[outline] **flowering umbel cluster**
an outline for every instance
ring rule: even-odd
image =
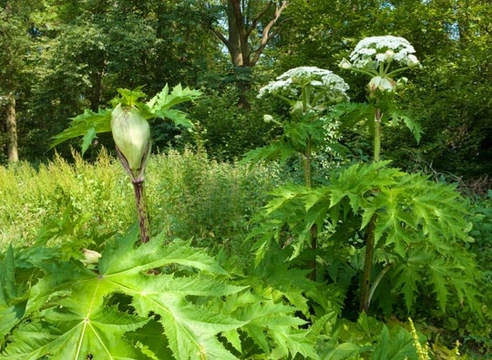
[[[357,45],[350,55],[349,60],[343,59],[339,66],[343,69],[364,73],[372,77],[369,85],[369,89],[372,93],[377,90],[384,91],[394,91],[397,87],[400,84],[394,80],[394,76],[398,73],[410,68],[421,67],[420,62],[414,54],[416,49],[404,38],[389,35],[385,36],[378,36],[363,38]],[[401,82],[405,82],[404,77]]]
[[[257,98],[263,97],[267,94],[271,94],[289,102],[294,108],[297,103],[307,99],[302,99],[303,94],[308,87],[309,93],[308,105],[310,110],[324,109],[324,106],[338,103],[349,100],[347,93],[349,87],[343,79],[329,70],[322,69],[315,67],[304,66],[291,69],[277,77],[276,80],[261,88]]]

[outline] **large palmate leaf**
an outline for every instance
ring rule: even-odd
[[[69,264],[64,263],[47,266],[53,273],[42,279],[33,289],[27,306],[29,311],[38,310],[38,315],[22,325],[13,332],[11,339],[12,343],[6,349],[5,354],[8,359],[37,359],[47,354],[51,354],[55,357],[75,359],[85,359],[89,356],[97,354],[104,358],[138,358],[132,347],[123,340],[124,333],[135,329],[146,323],[149,319],[119,312],[115,309],[104,306],[104,297],[113,291],[114,287],[106,286],[104,279],[76,263]]]
[[[181,241],[163,246],[164,238],[156,237],[147,244],[135,247],[138,237],[137,232],[133,231],[127,235],[108,245],[102,254],[98,271],[92,271],[77,262],[38,264],[48,274],[32,288],[27,308],[33,316],[14,330],[2,356],[11,359],[37,359],[47,355],[55,359],[148,359],[150,354],[165,353],[168,345],[176,359],[192,359],[209,358],[236,359],[218,340],[217,334],[236,329],[247,322],[200,307],[192,300],[201,297],[221,297],[239,292],[246,287],[229,285],[214,279],[227,274],[211,257]],[[154,317],[161,323],[162,327],[143,327]],[[133,344],[124,336],[128,333],[135,334],[128,339],[138,340]],[[155,339],[161,337],[160,348],[155,343]]]
[[[0,350],[2,346],[2,340],[9,332],[22,318],[25,312],[27,297],[25,294],[25,289],[21,284],[17,284],[15,273],[15,260],[13,247],[9,246],[4,258],[0,260],[0,340]]]
[[[473,308],[478,304],[476,286],[478,274],[474,260],[463,248],[472,240],[468,234],[470,226],[466,218],[467,209],[466,202],[456,190],[455,186],[434,182],[422,174],[409,174],[388,166],[389,162],[380,161],[370,164],[356,164],[333,174],[328,185],[316,188],[309,188],[298,185],[287,185],[274,190],[272,198],[258,217],[259,225],[253,234],[258,239],[257,262],[262,259],[274,241],[283,245],[292,243],[294,258],[311,245],[309,236],[313,225],[317,225],[317,230],[328,229],[329,241],[351,243],[357,235],[363,243],[369,231],[374,237],[374,245],[383,255],[373,260],[381,263],[387,278],[391,279],[394,288],[401,291],[406,306],[410,311],[419,293],[428,290],[435,294],[436,303],[443,311],[452,296],[458,296],[459,302],[466,301]],[[281,238],[285,233],[296,240],[289,242]],[[420,252],[426,256],[415,256]]]
[[[166,84],[164,88],[147,103],[147,105],[153,114],[157,115],[158,118],[161,111],[165,111],[176,105],[181,103],[191,101],[199,98],[203,95],[200,91],[191,89],[187,87],[183,89],[181,84],[176,85],[170,93],[168,84]]]
[[[237,351],[255,351],[251,349],[244,349],[239,339],[244,335],[250,338],[261,352],[267,355],[267,359],[285,359],[300,353],[305,358],[317,359],[318,357],[314,349],[315,339],[309,336],[309,330],[298,328],[307,322],[295,316],[296,307],[275,301],[269,296],[273,295],[264,289],[265,293],[261,296],[251,291],[247,291],[229,296],[221,306],[221,312],[227,313],[245,323],[240,329],[227,332],[223,334]]]
[[[422,135],[423,131],[419,124],[412,119],[411,117],[404,113],[400,111],[392,111],[390,115],[392,121],[396,123],[403,121],[406,126],[414,136],[417,143],[419,143]]]
[[[118,90],[119,96],[112,100],[113,107],[120,103],[131,106],[137,106],[141,114],[147,119],[157,118],[166,119],[173,121],[175,125],[179,125],[190,128],[192,124],[184,112],[175,109],[171,109],[173,106],[199,98],[203,94],[199,91],[190,89],[187,87],[183,89],[181,84],[176,85],[170,93],[169,86],[167,85],[147,103],[140,102],[147,96],[139,87],[133,90],[123,89]],[[70,126],[60,133],[54,136],[50,148],[53,148],[63,142],[73,138],[83,137],[81,149],[83,155],[97,136],[97,134],[111,131],[110,123],[113,108],[107,109],[101,109],[97,112],[85,110],[83,114],[77,116],[71,119]]]
[[[86,151],[98,133],[111,132],[110,124],[111,116],[111,109],[102,109],[97,112],[89,110],[85,110],[84,113],[72,119],[69,127],[60,133],[54,136],[50,148],[53,148],[62,143],[72,138],[83,137],[82,148],[82,154]]]

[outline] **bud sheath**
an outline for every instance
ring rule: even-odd
[[[140,114],[138,109],[134,107],[122,107],[120,103],[112,112],[111,127],[114,141],[118,150],[127,162],[128,167],[135,176],[143,171],[150,149],[150,126],[146,119]]]

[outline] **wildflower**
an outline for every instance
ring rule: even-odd
[[[407,65],[408,67],[412,67],[419,66],[420,64],[420,63],[416,56],[412,54],[409,54],[407,60]]]
[[[347,70],[352,68],[352,64],[346,59],[344,58],[339,65],[340,68]]]
[[[350,60],[353,67],[361,69],[377,69],[381,63],[387,63],[395,61],[407,67],[410,60],[413,64],[418,59],[412,54],[416,52],[414,48],[405,38],[388,35],[389,36],[378,36],[365,38],[358,43],[353,51],[350,55]]]
[[[321,103],[327,105],[349,100],[346,93],[349,87],[343,79],[329,70],[322,69],[315,67],[304,66],[291,69],[277,77],[276,79],[260,89],[258,96],[259,99],[267,94],[272,94],[287,101],[292,104],[299,101],[304,88],[311,88],[310,92],[316,103],[310,104],[314,107]]]
[[[386,77],[376,76],[371,79],[371,80],[369,84],[369,89],[372,93],[376,90],[385,91],[391,91],[395,89],[396,84],[394,80],[390,78]]]
[[[365,38],[360,41],[349,56],[350,60],[343,59],[339,66],[344,69],[353,70],[370,76],[371,80],[369,84],[369,89],[372,94],[376,91],[389,92],[403,88],[406,83],[406,79],[403,81],[395,81],[394,76],[406,69],[420,66],[419,59],[414,55],[415,49],[405,38],[388,35],[390,36],[378,36]],[[396,65],[401,65],[395,70],[389,69]]]
[[[393,50],[389,49],[385,52],[385,60],[389,62],[393,60],[394,56],[395,55]]]

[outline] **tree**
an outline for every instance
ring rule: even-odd
[[[210,26],[211,30],[222,42],[226,47],[230,55],[232,63],[235,67],[250,67],[255,65],[258,61],[268,43],[278,34],[281,22],[277,23],[283,11],[287,7],[288,1],[283,1],[280,3],[272,1],[253,1],[229,0],[225,6],[225,14],[227,18],[227,35],[225,35],[222,29],[215,24]]]
[[[37,156],[39,147],[47,148],[51,136],[65,128],[67,120],[86,108],[96,111],[102,106],[106,106],[118,88],[132,88],[144,84],[147,92],[159,91],[167,83],[194,86],[202,71],[203,62],[208,56],[210,42],[193,20],[185,17],[185,7],[174,0],[158,1],[132,1],[114,0],[82,2],[75,1],[49,2],[49,8],[37,18],[40,34],[31,75],[35,80],[30,97],[29,128],[23,128],[22,136],[29,137],[29,151]],[[161,139],[162,129],[156,128],[156,146],[167,146],[169,138]],[[98,141],[103,144],[112,140],[104,135]],[[68,147],[58,149],[62,154],[68,153]],[[33,129],[38,129],[37,134],[32,134]]]
[[[288,5],[288,1],[256,0],[243,1],[239,0],[228,0],[213,4],[202,2],[200,9],[204,24],[214,36],[222,42],[228,54],[237,79],[237,84],[241,94],[239,103],[240,107],[249,108],[249,103],[246,97],[246,92],[250,88],[251,70],[259,61],[266,47],[277,35],[287,19],[281,19],[281,15]]]
[[[488,175],[492,170],[491,156],[492,152],[492,123],[490,79],[492,75],[490,48],[492,44],[492,23],[489,3],[481,0],[453,2],[454,6],[447,13],[443,11],[441,23],[442,33],[440,37],[435,35],[431,40],[435,46],[426,50],[423,61],[425,71],[416,79],[416,87],[404,98],[408,105],[420,118],[425,133],[420,148],[413,151],[415,158],[420,159],[424,166],[432,166],[437,172],[448,172],[468,178]],[[408,154],[399,161],[403,162],[408,159]],[[434,11],[435,17],[439,10],[435,7]],[[441,38],[440,46],[436,45]]]
[[[21,79],[29,44],[28,30],[29,12],[29,3],[23,5],[15,1],[8,0],[0,2],[0,107],[1,113],[5,118],[4,128],[7,135],[7,153],[9,162],[15,162],[19,160],[18,151],[17,125],[16,110],[16,99],[20,86]]]

